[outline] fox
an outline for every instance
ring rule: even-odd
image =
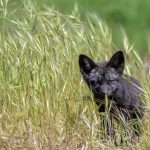
[[[106,106],[104,102],[107,96],[108,100],[108,101],[112,101],[112,106],[110,111],[112,115],[116,120],[118,119],[115,114],[116,109],[120,111],[124,118],[126,122],[130,121],[132,119],[142,119],[144,114],[144,112],[142,100],[143,93],[142,88],[139,82],[133,77],[126,74],[124,74],[125,62],[125,57],[123,51],[118,51],[108,60],[110,61],[103,61],[98,63],[94,62],[91,58],[83,54],[79,54],[79,68],[85,82],[91,91],[92,91],[94,99],[99,108],[99,112],[105,112],[106,110]],[[141,133],[137,133],[138,137]]]

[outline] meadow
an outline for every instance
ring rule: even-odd
[[[69,14],[75,12],[79,15],[81,20],[84,22],[88,21],[87,20],[87,16],[92,14],[96,14],[106,22],[112,34],[112,40],[115,45],[119,48],[121,49],[123,48],[122,44],[123,44],[120,38],[122,38],[122,31],[123,29],[126,33],[128,37],[129,42],[132,46],[132,43],[140,55],[145,55],[150,54],[149,47],[149,38],[150,32],[149,28],[150,22],[150,16],[149,18],[150,11],[149,7],[150,5],[150,1],[148,0],[142,0],[144,1],[138,0],[128,0],[124,1],[120,0],[112,0],[108,1],[104,0],[99,0],[95,1],[89,0],[39,0],[26,0],[33,2],[36,7],[40,7],[42,9],[46,6],[53,8],[58,11],[65,14]],[[7,1],[7,11],[11,12],[11,17],[20,18],[22,17],[23,13],[22,9],[23,7],[23,1],[25,0],[3,0],[3,2]],[[1,25],[1,18],[0,20],[0,27]],[[1,6],[1,1],[0,4]]]
[[[89,56],[95,60],[107,60],[115,51],[119,50],[112,40],[112,33],[109,27],[96,15],[88,15],[86,21],[81,21],[80,14],[77,10],[67,15],[49,7],[40,8],[29,1],[24,1],[20,7],[11,12],[6,2],[1,1],[0,26],[1,33],[0,34],[0,147],[3,149],[29,149],[38,150],[42,149],[46,150],[97,150],[102,149],[106,150],[111,148],[115,150],[124,149],[139,149],[146,150],[150,149],[150,110],[150,78],[149,65],[146,57],[141,58],[136,49],[128,43],[128,38],[124,31],[121,39],[123,44],[123,50],[126,57],[126,65],[125,72],[137,78],[141,83],[143,88],[144,94],[143,100],[145,101],[146,109],[144,118],[141,122],[142,133],[139,142],[134,143],[130,142],[116,146],[111,139],[107,139],[103,136],[105,131],[100,128],[101,120],[100,115],[93,100],[83,100],[83,96],[93,96],[83,81],[79,70],[78,61],[79,54],[83,53]],[[20,13],[21,16],[14,17],[16,13]],[[128,140],[129,137],[125,134],[123,137]],[[122,131],[118,128],[118,133]]]
[[[143,55],[148,52],[149,42],[149,38],[150,32],[149,28],[150,22],[150,16],[149,18],[150,11],[149,6],[150,8],[150,1],[148,0],[124,0],[126,1],[120,0],[112,0],[108,1],[104,0],[94,0],[96,1],[90,0],[41,0],[33,0],[38,3],[39,6],[42,6],[44,4],[48,6],[53,7],[60,11],[64,13],[69,13],[76,9],[80,12],[81,18],[81,19],[85,21],[86,15],[89,13],[95,13],[106,21],[109,28],[112,32],[112,38],[113,42],[118,46],[116,47],[123,48],[122,43],[120,40],[122,33],[122,27],[126,32],[128,36],[129,40],[130,43],[133,44],[138,52]]]

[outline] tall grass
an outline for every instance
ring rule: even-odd
[[[83,100],[82,97],[91,95],[91,93],[83,82],[79,71],[78,62],[78,58],[79,54],[83,53],[88,55],[96,60],[107,60],[117,48],[113,45],[112,40],[111,32],[104,22],[94,15],[89,16],[87,22],[81,22],[77,11],[69,15],[65,15],[49,8],[40,9],[34,5],[29,1],[24,1],[21,18],[11,18],[11,12],[8,11],[7,4],[8,1],[1,1],[1,17],[3,25],[1,29],[0,44],[0,144],[3,149],[57,149],[66,149],[70,150],[77,149],[111,149],[129,149],[134,148],[134,144],[130,143],[116,147],[111,140],[105,140],[102,136],[104,131],[100,129],[101,120],[95,104],[92,100],[90,101]],[[145,98],[147,102],[147,110],[149,109],[150,105],[149,99],[150,97],[150,76],[144,66],[143,61],[133,48],[128,42],[125,33],[122,39],[124,43],[124,52],[126,56],[126,73],[131,74],[141,81],[145,94]],[[142,124],[143,132],[140,142],[138,144],[139,149],[149,149],[150,129],[149,112],[146,111],[145,118]]]

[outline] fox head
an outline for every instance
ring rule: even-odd
[[[83,76],[83,78],[86,82],[88,86],[93,93],[95,98],[100,99],[104,99],[106,95],[109,99],[113,99],[114,96],[121,83],[121,81],[123,74],[125,63],[125,61],[124,56],[122,51],[118,51],[111,57],[109,61],[106,62],[96,63],[90,58],[88,56],[81,54],[79,57],[79,62],[80,70]]]

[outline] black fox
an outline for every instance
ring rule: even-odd
[[[135,119],[142,118],[143,116],[144,111],[142,107],[142,102],[141,98],[143,94],[141,87],[138,81],[132,77],[128,76],[123,73],[125,65],[125,60],[124,55],[122,51],[118,51],[111,57],[109,61],[98,63],[96,63],[91,59],[85,55],[81,54],[79,57],[79,62],[80,70],[83,76],[83,78],[87,84],[89,88],[93,93],[94,98],[96,103],[99,107],[99,112],[104,112],[106,108],[104,102],[106,95],[109,101],[110,99],[113,103],[115,108],[117,108],[122,113],[125,120],[128,121],[131,119]],[[111,111],[113,114],[114,110],[112,106]]]

